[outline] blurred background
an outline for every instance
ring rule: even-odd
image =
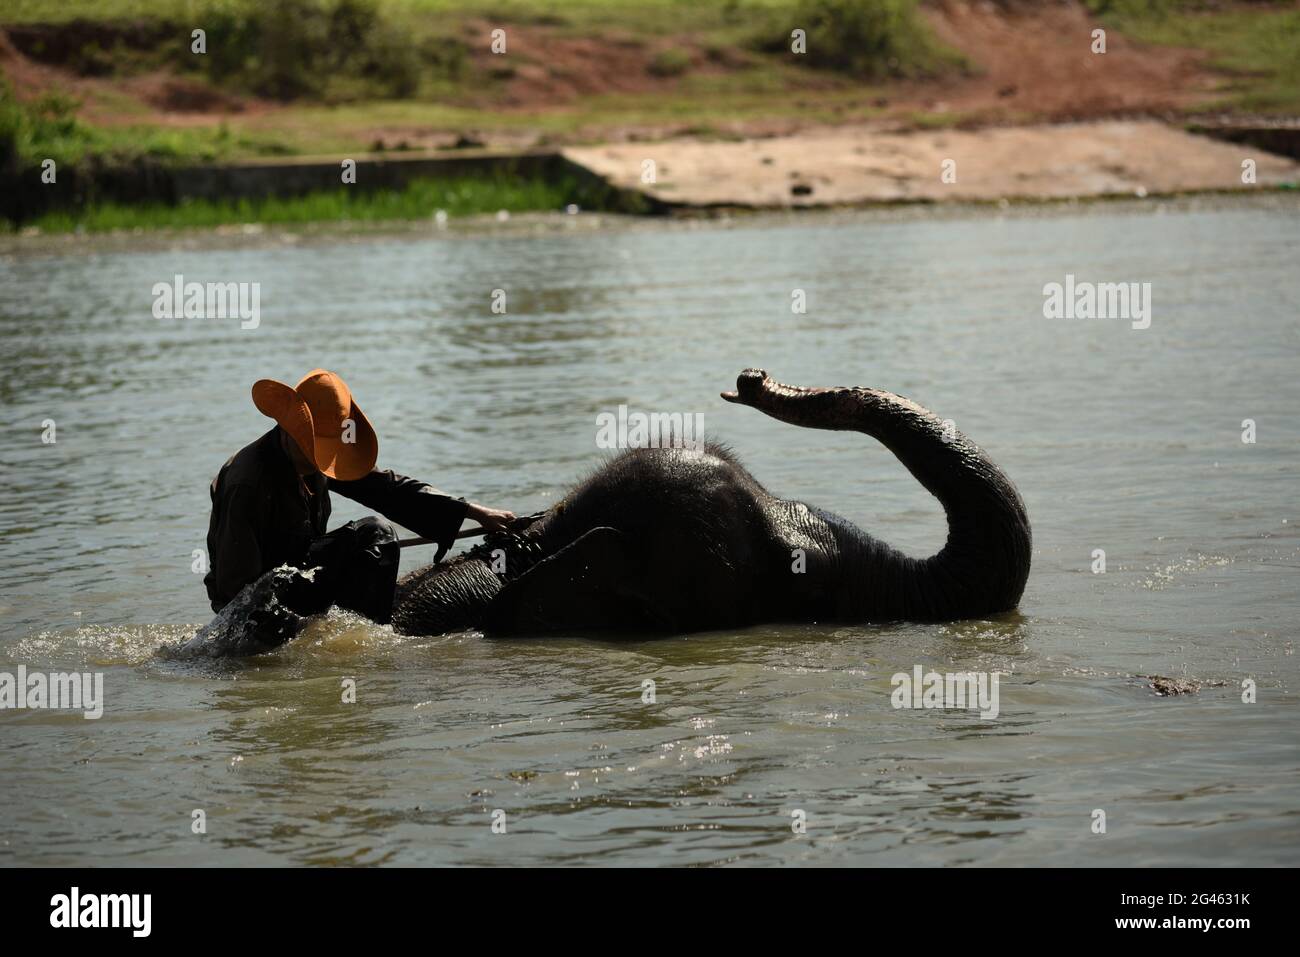
[[[1300,88],[1300,7],[1292,0],[729,0],[713,4],[676,0],[232,0],[7,0],[0,7],[0,168],[18,184],[0,207],[9,227],[50,230],[332,219],[398,219],[429,215],[584,207],[650,212],[659,207],[597,189],[576,169],[518,165],[510,152],[663,140],[730,143],[836,128],[923,133],[1066,122],[1145,118],[1240,139],[1295,158]],[[278,186],[203,188],[177,181],[169,170],[213,164],[257,164],[297,157],[330,157],[333,180],[300,181],[282,174]],[[429,156],[465,160],[392,178],[362,176],[350,194],[336,189],[338,158]],[[47,159],[58,165],[58,189],[34,189]],[[814,188],[816,169],[779,171]],[[907,198],[871,189],[848,200]],[[356,196],[377,185],[406,195]],[[1051,158],[1029,155],[1030,172]],[[906,168],[886,173],[904,180],[917,172]],[[1171,190],[1222,184],[1171,183]]]

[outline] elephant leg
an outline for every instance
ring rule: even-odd
[[[645,590],[646,574],[645,562],[626,535],[611,527],[598,527],[588,532],[504,586],[490,604],[482,624],[486,633],[505,634],[537,633],[564,630],[615,629],[622,631],[673,631],[675,623]]]

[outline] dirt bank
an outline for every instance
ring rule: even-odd
[[[791,56],[757,53],[736,37],[724,43],[685,33],[636,33],[609,23],[584,33],[566,25],[500,16],[490,22],[477,16],[448,20],[445,27],[467,51],[464,75],[436,92],[403,101],[403,109],[366,110],[358,103],[308,116],[323,104],[306,101],[283,104],[213,88],[200,77],[157,70],[115,73],[111,56],[89,57],[81,45],[103,35],[106,50],[125,43],[149,46],[148,25],[84,23],[14,27],[8,41],[0,30],[0,69],[25,101],[56,90],[78,97],[82,119],[106,127],[215,128],[224,123],[233,131],[267,136],[280,130],[288,150],[318,152],[322,145],[299,142],[327,126],[340,145],[403,144],[415,149],[445,147],[465,133],[483,145],[504,147],[659,138],[707,128],[719,136],[787,134],[811,126],[869,121],[900,128],[1021,124],[1156,115],[1207,107],[1217,99],[1227,78],[1211,66],[1206,51],[1140,44],[1109,28],[1105,55],[1091,52],[1091,31],[1102,24],[1075,1],[1012,6],[945,0],[923,7],[923,14],[940,39],[964,56],[971,69],[934,80],[867,84],[807,66]],[[509,56],[492,55],[486,39],[494,25],[508,29]]]
[[[1254,188],[1242,183],[1242,160],[1255,159],[1257,186],[1273,186],[1300,181],[1300,164],[1253,148],[1195,136],[1155,121],[1113,121],[1096,123],[975,130],[884,132],[869,128],[810,131],[793,136],[725,143],[683,141],[567,148],[565,155],[623,187],[638,187],[664,202],[692,206],[727,206],[771,208],[901,201],[1029,199],[1161,194]],[[655,183],[646,184],[642,179],[647,159],[654,162]],[[953,162],[948,182],[943,175],[948,160]]]
[[[1209,67],[1207,55],[1201,51],[1136,43],[1113,29],[1106,30],[1106,53],[1092,53],[1092,31],[1104,25],[1077,3],[1048,3],[1004,10],[991,3],[950,0],[923,11],[937,36],[964,54],[976,70],[959,81],[909,85],[899,90],[895,107],[900,110],[919,109],[957,114],[967,123],[1019,123],[1030,119],[1056,122],[1160,114],[1187,109],[1207,102],[1223,84],[1223,77]]]

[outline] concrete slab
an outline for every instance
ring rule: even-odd
[[[1157,121],[1115,121],[1046,126],[906,132],[853,128],[736,142],[675,141],[566,148],[565,156],[623,188],[638,188],[662,202],[687,206],[729,206],[771,208],[905,201],[1040,199],[1117,195],[1145,195],[1253,188],[1242,182],[1242,160],[1254,159],[1256,184],[1266,186],[1300,182],[1300,163],[1253,147],[1196,136]],[[955,182],[943,182],[944,161],[954,160]],[[641,177],[647,161],[654,161],[654,183],[645,183]]]

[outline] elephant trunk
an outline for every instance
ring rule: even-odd
[[[724,399],[754,407],[779,420],[802,427],[862,432],[882,442],[945,508],[950,533],[942,551],[925,560],[908,560],[885,548],[887,566],[867,569],[876,581],[872,589],[889,588],[901,618],[947,620],[980,616],[1010,610],[1018,604],[1028,576],[1031,554],[1031,533],[1024,505],[1013,483],[975,444],[920,405],[892,393],[866,388],[800,388],[777,383],[760,370],[747,370],[738,377],[736,393],[723,393]]]

